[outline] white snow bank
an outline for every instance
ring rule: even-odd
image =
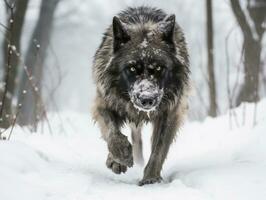
[[[138,181],[142,176],[142,167],[135,166],[122,175],[115,175],[105,167],[105,161],[107,154],[106,146],[100,135],[98,128],[92,122],[89,116],[71,112],[60,112],[61,119],[55,114],[50,114],[49,118],[53,131],[52,136],[47,130],[46,124],[38,134],[30,133],[16,126],[10,141],[0,141],[0,200],[34,200],[38,199],[45,200],[78,200],[117,199],[161,199],[207,200],[211,199],[220,200],[238,200],[265,199],[266,193],[266,100],[262,100],[257,106],[256,126],[253,126],[254,104],[243,105],[234,111],[233,128],[230,130],[228,114],[215,119],[208,118],[203,123],[195,122],[186,124],[182,129],[176,141],[172,146],[162,174],[164,179],[164,183],[140,187],[136,185]],[[150,126],[146,126],[143,132],[146,162],[149,155],[149,148]],[[235,126],[237,121],[241,127]],[[125,128],[126,133],[130,132]]]

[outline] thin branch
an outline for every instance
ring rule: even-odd
[[[43,112],[44,119],[45,119],[48,125],[48,128],[51,135],[52,133],[52,131],[50,123],[48,119],[47,114],[44,103],[43,103],[38,89],[33,81],[33,77],[32,75],[27,68],[28,67],[24,65],[23,70],[25,71],[26,75],[27,78],[30,84],[30,86],[32,90],[38,99],[41,105]],[[12,49],[15,54],[18,58],[20,62],[20,63],[25,64],[25,63],[21,57],[20,54],[15,47],[14,49]],[[10,42],[6,37],[5,39],[9,44]],[[0,136],[2,134],[7,130],[2,131],[4,132],[0,132]]]
[[[15,6],[15,3],[10,4],[7,0],[4,0],[5,4],[8,9],[13,10]]]
[[[255,102],[253,116],[253,125],[254,127],[257,123],[257,106],[259,98],[259,81],[260,83],[259,78],[258,80],[255,84]],[[259,65],[259,67],[258,72],[262,71],[260,69],[261,65]]]
[[[232,102],[230,86],[230,69],[229,64],[230,66],[229,57],[228,46],[228,42],[232,32],[233,32],[234,28],[234,27],[232,28],[231,29],[226,37],[225,49],[226,53],[225,51],[226,58],[227,68],[226,73],[227,71],[226,75],[227,74],[226,80],[227,84],[227,92],[229,107],[229,126],[231,130],[232,128],[232,110],[231,112],[232,106]]]
[[[203,106],[206,112],[208,111],[208,107],[204,101],[204,98],[202,97],[202,93],[199,88],[195,85],[194,86],[195,90],[196,88],[197,96],[198,96],[202,106]]]
[[[14,127],[16,123],[17,117],[19,113],[21,107],[20,105],[17,111],[15,116],[14,117],[11,128],[8,138],[8,140],[10,140]]]
[[[5,30],[9,32],[9,28],[5,25],[0,22],[0,26],[4,28]]]
[[[6,97],[8,88],[9,76],[11,68],[11,61],[12,53],[14,49],[12,49],[12,45],[9,41],[7,51],[8,51],[7,62],[6,67],[5,82],[4,92],[2,98],[2,103],[0,113],[1,118],[3,118],[3,112],[5,105]],[[9,31],[10,29],[9,39],[7,40],[12,41],[12,34],[14,19],[14,5],[15,4],[11,5],[6,1],[8,0],[4,0],[6,4],[6,6],[10,9],[11,15],[9,21]]]
[[[28,79],[33,92],[36,96],[42,108],[42,111],[41,116],[42,114],[47,122],[48,126],[48,128],[51,135],[52,133],[52,131],[49,120],[48,119],[46,110],[40,94],[39,95],[38,89],[34,83],[32,77],[33,77],[31,73],[29,71],[27,67],[28,66],[25,66],[23,67],[25,72],[26,72],[26,75]]]

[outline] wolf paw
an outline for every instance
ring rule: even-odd
[[[132,167],[133,165],[133,159],[132,146],[129,142],[126,136],[125,136],[121,134],[117,134],[110,136],[108,143],[108,149],[112,156],[112,158],[115,162],[128,167]]]
[[[148,178],[144,178],[137,184],[140,186],[142,186],[148,184],[160,183],[162,180],[162,179],[159,175],[159,177]]]
[[[115,173],[118,174],[125,173],[127,170],[127,166],[123,165],[120,164],[113,160],[112,156],[109,152],[109,154],[106,161],[106,166],[110,169]]]

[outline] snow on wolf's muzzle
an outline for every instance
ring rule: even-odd
[[[159,86],[151,81],[148,80],[148,79],[144,79],[135,82],[129,93],[130,93],[130,98],[134,106],[138,109],[144,111],[148,111],[155,110],[158,105],[159,105],[163,95],[163,89],[159,89]]]

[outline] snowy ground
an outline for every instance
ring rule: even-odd
[[[0,141],[0,200],[80,200],[117,199],[155,199],[206,200],[238,200],[265,199],[266,193],[266,100],[262,100],[257,106],[257,124],[253,128],[253,118],[254,104],[239,107],[235,112],[239,124],[246,123],[240,128],[236,128],[235,117],[232,131],[230,130],[228,116],[222,116],[216,119],[206,119],[203,123],[195,122],[187,123],[181,131],[176,142],[172,147],[163,171],[164,182],[160,184],[150,185],[142,187],[137,186],[137,182],[142,176],[142,167],[135,166],[123,175],[115,175],[105,167],[106,147],[97,128],[90,120],[90,116],[68,112],[60,113],[63,123],[63,127],[57,115],[50,116],[53,132],[53,136],[45,129],[38,134],[32,134],[16,126],[10,141]],[[145,157],[147,162],[149,148],[150,126],[146,126],[143,134],[145,141]],[[245,119],[241,119],[245,110]]]

